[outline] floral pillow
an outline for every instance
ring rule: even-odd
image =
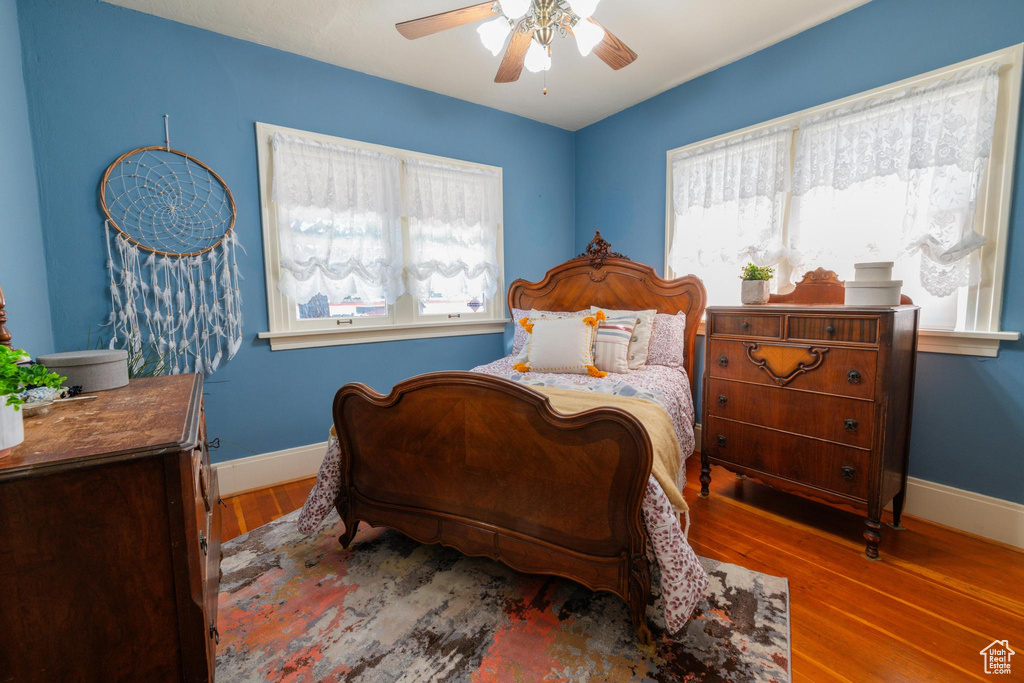
[[[647,365],[660,365],[674,368],[683,366],[684,355],[686,316],[681,312],[675,315],[657,313],[654,319],[647,361]]]

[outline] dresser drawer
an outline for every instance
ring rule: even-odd
[[[766,314],[715,313],[712,318],[711,333],[715,335],[733,335],[772,338],[780,338],[782,333],[782,316]]]
[[[707,373],[710,377],[736,380],[858,398],[874,399],[877,351],[809,344],[781,344],[712,338],[709,348]]]
[[[708,380],[707,411],[711,415],[864,448],[871,448],[874,407],[874,402],[836,396],[811,394],[806,392],[790,391],[771,386],[760,386],[712,378]]]
[[[709,457],[751,469],[766,474],[859,499],[866,499],[869,491],[869,474],[870,452],[709,416],[708,424],[704,426],[702,447]]]
[[[790,315],[788,319],[787,338],[794,340],[803,340],[876,344],[878,337],[878,319],[874,317]]]

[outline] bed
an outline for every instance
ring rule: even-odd
[[[614,252],[598,233],[582,255],[549,270],[541,282],[514,281],[508,290],[508,309],[574,311],[592,306],[686,315],[683,351],[679,367],[612,376],[597,384],[579,377],[517,377],[510,356],[469,372],[437,372],[406,379],[383,396],[364,384],[346,384],[337,393],[333,404],[334,433],[317,482],[300,517],[299,528],[309,533],[335,507],[345,527],[339,541],[348,548],[360,522],[392,528],[422,543],[442,543],[469,555],[491,557],[519,571],[560,576],[623,598],[641,645],[653,642],[646,616],[651,586],[650,550],[661,572],[662,602],[669,631],[679,630],[708,582],[680,527],[680,518],[655,479],[653,439],[635,413],[610,404],[574,413],[561,413],[535,384],[575,383],[611,393],[623,385],[666,406],[684,459],[693,451],[693,376],[695,336],[707,300],[703,284],[695,275],[664,281],[653,269]]]

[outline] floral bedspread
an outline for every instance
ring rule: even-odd
[[[683,461],[694,451],[694,413],[688,379],[684,370],[662,366],[650,366],[625,374],[610,374],[604,378],[594,378],[587,375],[544,373],[519,374],[512,369],[513,357],[509,356],[476,368],[472,371],[500,376],[527,384],[593,391],[644,398],[661,404],[672,418]],[[660,585],[667,629],[671,634],[679,631],[685,624],[708,584],[708,578],[692,548],[688,545],[679,517],[659,484],[652,475],[648,482],[642,506],[643,517],[650,541],[649,551],[660,570]],[[341,454],[337,439],[331,437],[315,484],[299,516],[298,529],[305,534],[314,532],[333,507],[341,485]],[[676,479],[681,491],[685,485],[685,468],[681,467]]]

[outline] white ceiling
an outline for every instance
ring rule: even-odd
[[[409,42],[394,29],[395,23],[473,4],[474,0],[309,0],[286,2],[274,0],[104,0],[111,3],[494,108],[574,131],[694,78],[864,4],[867,0],[644,0],[603,0],[593,16],[640,55],[635,63],[615,72],[593,55],[581,58],[572,39],[556,37],[552,45],[553,66],[547,74],[548,95],[542,95],[543,75],[524,71],[518,83],[498,84],[492,82],[500,60],[482,47],[473,23]]]

